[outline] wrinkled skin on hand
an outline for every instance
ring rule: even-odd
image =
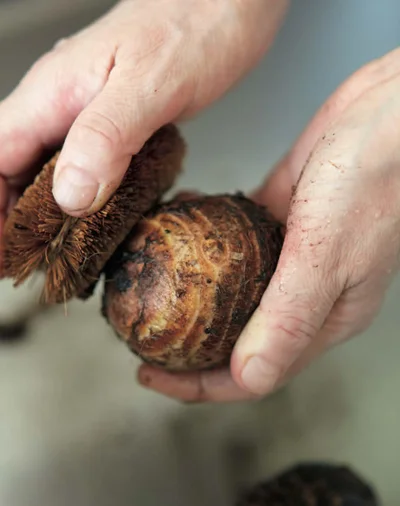
[[[362,68],[347,80],[324,104],[284,158],[253,196],[258,201],[269,206],[272,212],[287,225],[285,242],[275,275],[258,308],[242,334],[233,353],[230,369],[203,373],[172,375],[143,365],[138,373],[142,383],[164,394],[186,401],[226,401],[254,399],[274,391],[332,346],[338,345],[368,327],[381,307],[387,289],[398,269],[400,239],[400,48]]]
[[[131,159],[156,130],[166,123],[190,117],[220,97],[256,64],[269,47],[283,19],[288,0],[252,0],[251,4],[243,0],[125,0],[92,25],[59,43],[33,66],[11,95],[0,104],[0,234],[7,206],[14,203],[20,189],[31,177],[32,162],[47,148],[57,146],[67,136],[54,174],[54,195],[59,205],[71,216],[84,216],[99,210],[108,200],[120,183]]]

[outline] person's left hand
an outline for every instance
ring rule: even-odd
[[[253,195],[254,199],[268,206],[278,219],[286,223],[285,241],[276,272],[258,307],[237,343],[232,356],[230,369],[188,374],[172,374],[144,365],[139,369],[139,381],[150,388],[184,401],[227,401],[253,399],[273,392],[325,351],[359,333],[369,325],[381,306],[387,288],[397,270],[400,248],[400,48],[364,67],[348,79],[321,108],[285,158],[281,161],[262,187]]]

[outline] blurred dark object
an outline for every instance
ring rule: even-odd
[[[332,465],[324,463],[311,463],[297,465],[265,482],[260,483],[245,493],[235,506],[379,506],[378,499],[372,487],[346,466]]]
[[[51,308],[41,303],[39,297],[39,289],[41,289],[41,284],[34,286],[33,284],[16,290],[12,288],[12,283],[2,280],[0,286],[0,344],[8,344],[24,342],[30,333],[30,329],[36,319],[40,317],[46,312]]]
[[[20,341],[26,337],[28,328],[28,322],[22,319],[21,321],[13,323],[8,324],[4,324],[0,323],[0,342],[11,342]]]

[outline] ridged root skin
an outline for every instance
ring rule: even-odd
[[[174,201],[158,206],[141,220],[107,265],[105,289],[103,297],[103,314],[121,339],[125,341],[131,350],[145,361],[171,371],[183,371],[202,370],[221,366],[228,363],[235,342],[257,306],[276,268],[283,241],[281,226],[267,210],[241,195],[216,195]]]

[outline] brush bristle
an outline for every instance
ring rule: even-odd
[[[64,214],[54,199],[52,191],[54,169],[58,157],[58,153],[44,166],[32,185],[28,187],[9,215],[5,225],[4,238],[4,275],[9,278],[13,278],[17,287],[38,270],[45,270],[44,302],[49,304],[66,302],[73,297],[86,298],[91,295],[106,263],[139,219],[156,204],[171,187],[180,171],[185,153],[185,144],[176,126],[169,124],[156,132],[147,142],[139,153],[132,158],[131,163],[122,183],[108,203],[98,212],[88,217],[77,219]]]

